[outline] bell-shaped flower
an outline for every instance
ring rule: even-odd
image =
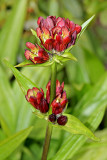
[[[64,90],[63,93],[58,95],[52,102],[51,105],[52,109],[52,113],[56,115],[62,113],[64,110],[68,101],[66,96],[66,92]]]
[[[32,89],[28,89],[27,93],[26,97],[25,95],[27,101],[37,109],[41,111],[40,112],[44,113],[48,112],[49,108],[49,106],[45,98],[44,97],[44,93],[42,89],[39,90],[38,88],[34,87]]]
[[[33,44],[29,42],[27,42],[26,45],[30,50],[27,50],[26,48],[25,52],[25,56],[27,60],[31,60],[32,62],[36,64],[37,63],[38,64],[46,62],[48,59],[49,61],[49,56],[47,52],[42,48],[36,44],[36,45]]]

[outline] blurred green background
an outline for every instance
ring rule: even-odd
[[[94,14],[95,14],[95,18],[88,27],[77,43],[70,52],[78,59],[78,62],[69,61],[58,67],[58,71],[57,78],[60,82],[65,81],[65,88],[69,102],[68,108],[66,112],[73,114],[79,118],[84,123],[93,113],[97,113],[99,107],[101,113],[105,109],[101,106],[107,106],[107,100],[103,102],[104,98],[107,99],[107,76],[106,72],[107,66],[107,1],[105,0],[34,0],[0,0],[0,127],[0,141],[1,141],[19,131],[28,127],[34,124],[34,128],[24,143],[15,150],[6,160],[39,160],[41,157],[43,144],[45,135],[46,123],[34,116],[29,108],[29,105],[26,101],[14,77],[8,68],[2,63],[4,58],[8,59],[11,64],[15,65],[25,60],[24,53],[24,49],[26,49],[25,43],[28,42],[36,43],[35,37],[30,32],[30,28],[36,29],[37,25],[36,23],[39,16],[43,16],[45,18],[50,15],[61,16],[69,19],[80,25]],[[104,142],[102,145],[94,143],[87,142],[81,147],[74,148],[75,152],[70,153],[70,148],[73,144],[68,148],[69,152],[65,159],[83,160],[87,158],[87,160],[107,160],[107,112],[105,110],[100,121],[101,123],[96,134],[104,138]],[[50,68],[27,67],[25,68],[19,68],[20,71],[34,82],[35,82],[37,86],[42,87],[46,91],[45,87],[50,78]],[[63,159],[61,158],[56,158],[55,155],[62,145],[66,141],[70,134],[68,133],[54,128],[49,152],[48,159]],[[87,97],[85,101],[83,97]]]

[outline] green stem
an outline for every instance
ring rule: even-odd
[[[50,105],[51,103],[55,97],[56,93],[56,82],[57,68],[55,61],[53,65],[52,64],[51,73],[51,83],[50,96]],[[49,114],[53,113],[52,112],[52,108],[50,106],[49,110]]]
[[[46,133],[44,147],[43,146],[42,160],[47,160],[47,157],[50,143],[52,132],[52,128],[53,128],[51,124],[48,123]],[[56,79],[57,69],[56,64],[55,62],[52,66],[51,71],[51,83],[50,98],[50,105],[51,103],[55,97],[56,93]],[[52,112],[51,106],[49,110],[49,116]]]

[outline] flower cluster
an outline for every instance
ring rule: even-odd
[[[25,50],[25,56],[27,60],[31,60],[32,62],[36,64],[37,62],[38,64],[46,62],[49,58],[49,56],[47,52],[42,48],[36,44],[36,45],[33,44],[29,42],[27,42],[26,45],[31,51],[27,50]]]
[[[25,56],[27,60],[31,60],[34,64],[40,64],[45,62],[51,59],[52,55],[55,55],[55,53],[59,55],[61,52],[63,53],[65,49],[69,48],[70,46],[74,45],[77,37],[77,34],[79,34],[82,28],[77,24],[76,24],[72,21],[70,21],[67,17],[67,19],[59,17],[57,18],[54,16],[48,16],[45,20],[43,17],[39,17],[37,22],[38,26],[36,30],[36,33],[37,37],[40,41],[39,45],[37,44],[35,44],[35,45],[29,42],[26,43],[27,48],[31,49],[30,50],[26,49],[25,52]]]
[[[53,114],[49,115],[49,120],[54,123],[56,122],[56,119],[59,125],[65,125],[67,121],[67,117],[62,115],[63,112],[65,108],[68,101],[66,96],[66,92],[62,89],[64,89],[64,81],[60,86],[60,83],[57,79],[56,84],[56,96],[55,98],[50,105],[50,106],[52,109],[52,113]],[[46,87],[47,90],[46,95],[46,100],[44,97],[44,93],[42,89],[39,89],[35,87],[31,89],[30,89],[27,91],[26,100],[38,110],[40,110],[41,113],[45,113],[48,112],[49,108],[50,98],[50,91],[51,81],[49,81]]]
[[[48,16],[45,20],[43,17],[39,17],[37,22],[39,27],[36,29],[37,35],[41,41],[41,44],[48,50],[56,53],[57,52],[61,52],[63,51],[72,45],[74,45],[77,37],[77,34],[80,33],[82,27],[72,21],[70,21],[67,17],[67,19],[59,17],[57,18],[54,16]]]
[[[33,106],[34,107],[39,110],[40,110],[40,112],[44,113],[48,112],[49,108],[49,106],[45,98],[44,97],[44,93],[42,89],[39,90],[38,88],[34,87],[33,88],[28,90],[27,93],[26,97],[25,95],[27,101],[30,102],[31,106],[32,104]]]
[[[63,112],[66,107],[66,105],[68,101],[66,96],[66,92],[62,89],[64,89],[64,81],[60,86],[60,83],[57,79],[56,81],[56,96],[54,100],[52,102],[50,106],[51,106],[52,110],[52,114],[50,116],[49,114],[49,119],[51,122],[55,122],[57,119],[57,123],[60,125],[65,125],[67,121],[67,117],[62,115]],[[47,91],[46,96],[46,98],[49,104],[50,101],[50,93],[51,81],[49,81],[46,87]]]
[[[54,113],[56,115],[62,113],[65,107],[67,102],[68,102],[66,95],[66,93],[67,92],[63,91],[64,87],[64,81],[60,86],[60,83],[57,79],[56,81],[56,96],[54,100],[52,101],[51,105],[52,109],[52,113]],[[46,87],[47,90],[46,97],[48,104],[50,101],[50,91],[51,81],[49,81]]]

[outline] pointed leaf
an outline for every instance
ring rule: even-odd
[[[106,160],[107,156],[107,151],[106,153],[107,149],[107,129],[102,129],[104,130],[99,130],[101,131],[96,132],[96,135],[100,136],[101,141],[96,143],[97,142],[89,142],[85,143],[77,153],[75,157],[73,157],[73,159],[78,160],[78,159],[81,160],[86,160],[84,159],[90,160],[90,159],[92,160],[94,157],[94,160],[99,160],[97,159],[102,160]]]
[[[3,141],[0,142],[0,159],[3,160],[9,156],[23,141],[27,138],[29,134],[32,130],[34,128],[30,127],[28,128],[23,130],[15,134],[8,138]]]
[[[4,60],[4,63],[10,68],[14,75],[19,85],[22,90],[23,93],[26,94],[28,89],[33,88],[31,87],[36,87],[36,86],[31,80],[26,77],[21,73],[12,65],[6,60]]]
[[[85,123],[87,127],[93,131],[95,131],[101,122],[103,118],[105,112],[105,108],[107,105],[107,72],[99,81],[96,85],[92,87],[92,89],[87,92],[83,97],[79,103],[78,103],[76,108],[75,111],[75,115],[78,115],[77,117]],[[57,153],[52,159],[53,160],[57,160],[62,159],[60,160],[72,159],[73,155],[80,149],[87,139],[85,136],[81,135],[70,135],[72,136],[68,136],[64,143],[61,147]],[[79,115],[78,114],[77,112],[79,112]]]
[[[78,34],[77,39],[78,41],[78,39],[83,33],[91,21],[94,19],[95,15],[94,15],[81,25],[82,27],[82,29],[80,33]]]
[[[65,50],[65,52],[69,52],[72,48],[74,45],[71,45],[70,47]]]
[[[77,61],[76,57],[75,57],[70,53],[72,52],[64,52],[64,54],[62,54],[62,57],[67,58],[71,60]]]
[[[15,66],[16,67],[45,67],[49,66],[54,62],[52,61],[48,61],[44,63],[39,64],[35,64],[31,61],[30,60],[26,60],[21,63]]]
[[[4,60],[4,63],[10,68],[14,75],[21,89],[25,96],[27,93],[28,89],[30,89],[34,87],[38,88],[37,87],[31,80],[30,80],[21,73],[12,65],[6,60]],[[42,116],[41,115],[41,113],[37,110],[31,105],[30,105],[33,112],[35,112],[35,109],[37,113],[38,111],[38,114],[35,114],[39,117],[38,115]]]
[[[68,121],[65,126],[57,125],[53,125],[53,126],[58,128],[63,129],[71,133],[72,134],[79,134],[84,135],[93,140],[97,141],[100,139],[96,137],[91,131],[92,130],[90,130],[78,119],[72,115],[68,114],[64,114],[66,117],[67,115]]]
[[[4,71],[2,67],[0,67],[0,105],[1,103],[0,108],[0,122],[2,126],[2,128],[6,135],[11,135],[9,134],[14,133],[15,128],[16,128],[17,112],[17,104],[14,98],[14,95],[12,91],[11,85],[9,83],[7,75]]]
[[[15,64],[17,51],[22,31],[23,31],[23,26],[26,13],[27,5],[28,0],[16,0],[15,2],[14,0],[14,5],[11,13],[5,24],[2,29],[0,35],[0,54],[1,60],[5,57],[9,58],[7,59],[12,61],[10,62],[13,64]]]
[[[87,139],[88,138],[83,135],[70,135],[72,136],[68,136],[59,150],[56,154],[51,160],[60,160],[58,159],[65,160],[69,158],[70,160],[76,152],[77,154],[77,151],[80,149]],[[102,111],[94,115],[90,121],[88,121],[90,126],[92,126],[88,128],[93,129],[95,130],[98,126],[100,122],[101,122],[104,115],[104,110],[102,110]]]
[[[61,55],[57,55],[53,56],[53,60],[60,64],[60,65],[64,64],[62,63],[65,62],[69,60],[72,60],[77,61],[77,59],[69,52],[63,52],[65,53]]]
[[[21,91],[19,86],[18,85],[16,80],[15,79],[13,86],[14,93],[16,98],[17,96],[18,114],[19,112],[17,119],[17,123],[16,128],[17,128],[16,130],[18,131],[28,127],[29,126],[35,123],[36,124],[35,122],[40,121],[40,119],[35,118],[35,115],[32,115],[32,111],[30,107],[30,105],[26,100]],[[29,78],[33,80],[38,87],[42,87],[42,88],[45,92],[46,88],[46,83],[49,81],[50,77],[50,67],[45,67],[47,68],[41,67],[32,67],[31,69],[26,67],[25,67],[21,69],[21,73],[25,75],[27,75],[27,77],[31,77]],[[42,79],[41,77],[42,74]]]

